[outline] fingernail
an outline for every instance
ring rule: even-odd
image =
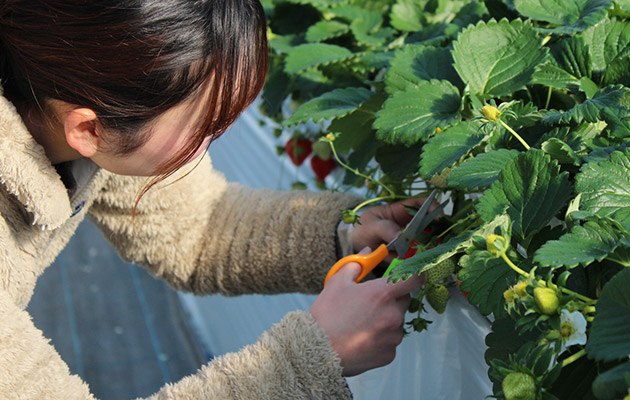
[[[368,246],[364,247],[361,251],[360,250],[358,254],[363,254],[361,255],[368,254],[371,252],[371,248]]]

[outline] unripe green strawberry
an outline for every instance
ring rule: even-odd
[[[428,183],[440,189],[444,189],[447,188],[447,178],[450,173],[452,169],[453,168],[447,167],[441,173],[434,175],[429,181],[428,179]]]
[[[434,284],[439,282],[451,275],[455,270],[455,264],[452,257],[442,261],[434,267],[432,269],[428,270],[425,276],[426,282],[430,284]]]
[[[294,190],[305,190],[307,189],[307,185],[304,183],[299,181],[295,181],[291,186],[291,189]]]
[[[537,396],[537,390],[534,378],[529,374],[521,372],[510,372],[504,379],[502,383],[502,389],[506,400],[535,400]]]
[[[426,297],[428,301],[431,306],[436,312],[440,314],[444,312],[450,295],[448,290],[445,285],[439,284],[434,284],[427,290]]]
[[[555,315],[558,311],[559,303],[559,299],[557,295],[555,290],[547,287],[536,287],[533,292],[535,302],[539,309],[542,314],[549,315]]]
[[[357,222],[358,221],[358,217],[356,213],[352,210],[344,210],[342,213],[342,218],[344,223],[349,224],[353,224]]]
[[[486,119],[493,122],[498,120],[500,116],[500,111],[497,107],[490,105],[486,105],[482,107],[482,113]]]

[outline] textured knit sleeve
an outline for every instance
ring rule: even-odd
[[[28,313],[16,306],[9,294],[0,287],[0,399],[50,399],[79,400],[95,399],[90,393],[88,385],[83,382],[80,377],[70,374],[68,367],[41,332],[34,325]]]
[[[228,184],[220,173],[212,170],[208,156],[190,172],[185,171],[149,191],[138,203],[134,218],[132,213],[139,191],[147,181],[133,177],[112,177],[89,210],[91,217],[125,260],[146,266],[152,274],[169,282],[174,288],[199,294],[218,293],[224,294],[300,292],[315,293],[320,292],[326,272],[336,261],[336,228],[341,216],[340,210],[348,208],[357,203],[357,197],[339,193],[325,192],[254,190],[238,184]]]
[[[206,398],[211,399],[250,399],[271,400],[284,399],[343,400],[353,398],[342,375],[338,357],[330,347],[328,339],[307,311],[297,311],[287,315],[284,319],[262,335],[255,344],[248,346],[236,353],[230,353],[216,359],[197,373],[165,387],[152,398],[157,399]]]

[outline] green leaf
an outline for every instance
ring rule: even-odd
[[[459,111],[461,100],[458,90],[449,81],[441,81],[433,80],[420,82],[417,86],[411,87],[404,91],[396,93],[385,102],[382,110],[378,112],[374,127],[377,131],[377,137],[391,144],[405,144],[410,146],[421,140],[425,140],[432,135],[438,126],[449,126],[460,120]]]
[[[612,253],[620,246],[630,244],[610,221],[596,219],[588,221],[582,226],[578,225],[573,227],[570,233],[565,234],[557,240],[550,240],[537,251],[534,256],[534,261],[539,263],[544,266],[565,266],[571,268],[580,265],[586,266],[595,261],[600,261],[607,257]]]
[[[455,63],[455,68],[464,82],[468,85],[472,93],[486,97],[493,97],[509,95],[530,83],[535,69],[546,57],[547,49],[542,47],[541,42],[531,24],[520,20],[508,21],[504,19],[499,22],[492,20],[487,23],[481,22],[464,30],[453,44],[453,56]]]
[[[623,152],[615,151],[611,153],[609,159],[595,162],[590,162],[584,166],[580,172],[576,177],[576,191],[582,194],[581,209],[602,216],[608,216],[626,208],[630,207],[630,181],[629,177],[630,165],[630,148]]]
[[[460,287],[462,291],[468,291],[468,301],[472,304],[479,306],[479,310],[484,316],[492,313],[499,315],[503,314],[505,301],[503,297],[503,293],[509,286],[513,284],[516,278],[516,273],[500,258],[495,258],[486,250],[481,251],[477,250],[460,258],[459,264],[462,268],[458,274],[458,278],[462,281]]]
[[[620,360],[630,356],[630,315],[630,268],[624,268],[606,283],[597,302],[597,313],[592,324],[586,350],[589,357],[602,361]]]
[[[597,92],[592,99],[589,99],[567,111],[551,111],[542,118],[542,122],[549,124],[554,124],[559,123],[566,124],[572,121],[578,123],[584,121],[591,122],[595,122],[599,121],[602,110],[609,108],[614,108],[619,107],[627,89],[617,84],[617,86],[609,86]]]
[[[559,375],[549,390],[549,392],[556,396],[556,400],[572,399],[589,400],[596,400],[592,393],[592,383],[598,375],[598,365],[592,360],[583,357],[566,366],[562,367]]]
[[[310,42],[318,42],[326,40],[340,36],[344,34],[349,31],[350,27],[346,24],[338,21],[332,20],[331,21],[325,20],[321,20],[307,29],[306,34],[306,40]]]
[[[346,48],[340,46],[322,43],[313,43],[309,44],[304,44],[297,46],[290,51],[286,58],[285,71],[289,74],[295,74],[307,69],[337,61],[347,59],[353,56],[352,52]]]
[[[483,220],[488,221],[507,210],[508,214],[513,222],[512,233],[522,239],[527,239],[543,228],[568,200],[572,190],[567,173],[560,173],[558,164],[540,150],[532,150],[520,154],[506,165],[505,169],[500,173],[497,181],[484,194],[478,202],[478,211]]]
[[[584,39],[586,47],[591,54],[592,70],[594,71],[596,80],[602,80],[604,85],[622,83],[628,86],[630,75],[630,68],[627,66],[630,61],[630,24],[625,21],[621,21],[608,18],[585,31],[582,35]]]
[[[394,283],[401,279],[406,279],[412,275],[419,274],[428,270],[440,263],[440,262],[449,258],[461,250],[463,244],[468,242],[471,236],[472,232],[465,232],[461,235],[435,247],[416,254],[396,265],[391,271],[390,278]]]
[[[346,88],[344,89],[336,89],[311,100],[299,107],[291,117],[283,123],[287,126],[299,124],[311,121],[317,122],[323,119],[329,119],[337,117],[341,117],[357,109],[363,103],[371,97],[373,93],[364,88]]]
[[[405,89],[410,86],[416,86],[424,81],[428,81],[434,79],[443,80],[447,80],[454,84],[460,82],[459,77],[452,65],[453,61],[452,55],[448,49],[422,45],[410,45],[397,52],[391,63],[385,78],[386,86],[386,91],[391,94]]]
[[[370,12],[368,13],[364,12],[363,18],[357,18],[352,21],[350,26],[352,32],[359,43],[369,46],[376,46],[380,45],[393,36],[394,31],[390,28],[381,28],[383,21],[383,17],[380,13],[374,12]]]
[[[580,82],[578,78],[572,75],[560,66],[554,61],[547,61],[537,67],[532,78],[532,83],[554,88],[559,89],[567,89],[573,85],[577,86]]]
[[[550,28],[541,30],[545,32],[570,35],[574,33],[583,31],[605,18],[607,14],[607,10],[612,4],[612,0],[514,0],[514,5],[517,11],[522,15],[537,21],[542,21],[550,23]]]
[[[473,158],[467,160],[452,170],[447,179],[449,188],[450,187],[466,190],[487,187],[497,180],[499,174],[511,160],[520,154],[517,150],[500,149],[477,155]]]
[[[360,105],[357,109],[342,117],[335,118],[331,123],[328,129],[330,132],[338,134],[335,140],[335,148],[341,154],[346,154],[352,149],[357,149],[367,141],[375,141],[375,133],[372,126],[376,113],[381,107],[386,98],[385,93],[377,93]]]
[[[416,0],[397,0],[395,4],[392,6],[390,15],[391,25],[398,30],[412,32],[420,31],[422,28],[421,18],[423,13],[423,9],[420,3]]]
[[[538,333],[533,331],[521,332],[515,327],[515,321],[511,318],[497,318],[492,324],[491,331],[486,337],[486,344],[488,347],[484,355],[485,360],[488,365],[494,360],[501,360],[507,362],[510,355],[516,353],[525,343],[537,340]]]
[[[571,164],[579,166],[582,163],[580,158],[571,147],[570,145],[557,138],[551,138],[543,143],[541,146],[542,150],[560,163],[565,164]]]
[[[402,145],[382,145],[376,150],[375,160],[379,163],[381,170],[389,176],[395,178],[404,178],[417,171],[422,146],[415,146],[409,147]]]
[[[599,375],[595,380],[592,387],[594,393],[598,399],[609,400],[619,399],[628,393],[629,386],[628,381],[630,377],[630,362],[627,362],[618,366]]]
[[[607,124],[611,136],[621,138],[626,138],[630,137],[630,114],[627,108],[618,107],[616,108],[611,108],[603,109],[601,113],[601,117]]]
[[[353,71],[364,72],[371,72],[388,67],[394,56],[394,52],[384,52],[372,50],[359,53],[355,53],[355,57],[352,60],[350,67]]]
[[[422,157],[420,163],[420,173],[425,179],[429,179],[434,175],[441,172],[446,168],[451,166],[466,156],[471,150],[482,142],[487,136],[478,129],[477,125],[466,122],[463,122],[447,129],[433,136],[423,147]]]
[[[491,234],[499,232],[505,236],[509,236],[509,219],[507,215],[499,215],[491,221],[483,225],[475,231],[466,231],[459,236],[452,239],[435,247],[419,253],[409,258],[404,260],[393,268],[391,272],[391,278],[394,282],[400,279],[406,279],[413,274],[417,274],[428,271],[436,266],[442,261],[449,258],[455,254],[463,252],[473,247],[474,237],[485,237]]]
[[[590,54],[583,38],[579,36],[564,39],[551,46],[551,55],[556,65],[568,74],[572,78],[579,83],[581,79],[591,77],[591,65]]]

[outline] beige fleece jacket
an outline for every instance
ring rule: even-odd
[[[152,274],[167,281],[174,288],[199,294],[218,293],[233,295],[242,293],[319,292],[328,268],[335,262],[335,229],[340,217],[339,210],[349,207],[357,201],[351,196],[329,193],[283,192],[267,190],[252,190],[236,184],[227,184],[222,175],[212,170],[208,156],[194,169],[188,168],[146,194],[139,203],[135,220],[131,215],[138,191],[147,182],[142,178],[117,176],[98,168],[87,159],[75,163],[81,176],[77,188],[69,193],[45,154],[26,129],[12,104],[0,97],[0,399],[92,399],[88,386],[77,376],[71,375],[65,363],[32,322],[25,309],[33,292],[37,279],[68,242],[81,220],[87,215],[97,224],[125,260],[146,266]],[[325,334],[308,312],[298,311],[289,314],[250,346],[212,361],[195,374],[165,387],[152,397],[156,399],[344,399],[351,398],[338,359]]]

